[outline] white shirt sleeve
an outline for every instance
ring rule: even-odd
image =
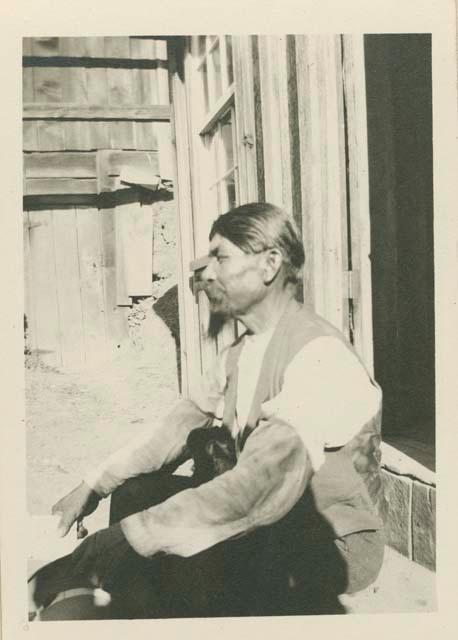
[[[373,383],[365,369],[358,359],[338,338],[326,336],[315,339],[304,347],[294,358],[286,370],[282,391],[272,400],[263,404],[263,413],[267,418],[274,415],[293,425],[302,439],[309,453],[314,469],[318,469],[324,461],[324,447],[337,447],[346,444],[378,411],[381,400],[381,392],[379,387]]]

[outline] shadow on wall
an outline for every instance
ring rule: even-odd
[[[171,333],[175,343],[177,369],[179,389],[181,394],[181,362],[180,339],[179,313],[178,306],[178,286],[175,285],[169,289],[153,304],[153,310],[162,320],[166,325]]]

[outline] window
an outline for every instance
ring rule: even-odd
[[[192,123],[197,150],[194,159],[194,180],[198,213],[198,222],[196,226],[196,256],[206,252],[210,225],[217,215],[226,211],[238,203],[238,185],[236,147],[236,119],[234,103],[234,77],[232,53],[232,41],[230,36],[216,36],[197,36],[192,38],[191,49],[194,65],[194,70],[190,95],[191,101]]]
[[[189,109],[191,116],[192,142],[192,158],[191,169],[193,188],[193,226],[194,248],[196,259],[190,266],[193,272],[200,330],[201,369],[205,371],[220,348],[234,339],[235,329],[233,322],[215,328],[209,321],[208,302],[198,283],[208,249],[208,236],[212,223],[218,215],[237,205],[239,201],[238,188],[238,176],[234,69],[231,36],[206,35],[191,37],[191,61],[187,83]]]
[[[218,122],[209,134],[205,135],[205,145],[210,157],[209,167],[213,170],[209,176],[208,189],[210,193],[210,199],[216,212],[221,213],[236,205],[236,168],[234,154],[234,142],[233,138],[234,134],[234,110],[232,107]]]
[[[227,99],[227,94],[233,92],[233,69],[231,36],[198,36],[193,43],[193,54],[197,59],[197,67],[200,78],[201,90],[203,97],[204,114],[209,114],[220,103],[221,99]]]

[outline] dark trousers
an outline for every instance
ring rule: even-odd
[[[223,542],[209,549],[188,558],[171,555],[158,554],[151,559],[126,563],[118,576],[116,600],[119,604],[117,617],[140,618],[234,616],[257,615],[294,615],[344,613],[337,596],[342,593],[358,591],[366,587],[376,579],[383,560],[383,534],[378,531],[363,531],[334,541],[331,535],[317,542],[305,543],[307,516],[300,502],[285,518],[271,526],[263,527],[250,534]],[[143,475],[129,480],[112,494],[111,500],[110,525],[131,514],[160,503],[178,492],[197,485],[192,478],[176,476],[161,471]]]

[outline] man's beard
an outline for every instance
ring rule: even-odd
[[[210,292],[206,291],[206,294],[209,300],[210,308],[210,314],[208,330],[208,337],[212,338],[216,338],[226,323],[231,319],[232,315],[224,300],[224,296],[216,292]]]
[[[225,324],[230,320],[231,316],[227,311],[221,311],[210,311],[210,316],[208,330],[208,337],[212,338],[216,338],[222,329]]]

